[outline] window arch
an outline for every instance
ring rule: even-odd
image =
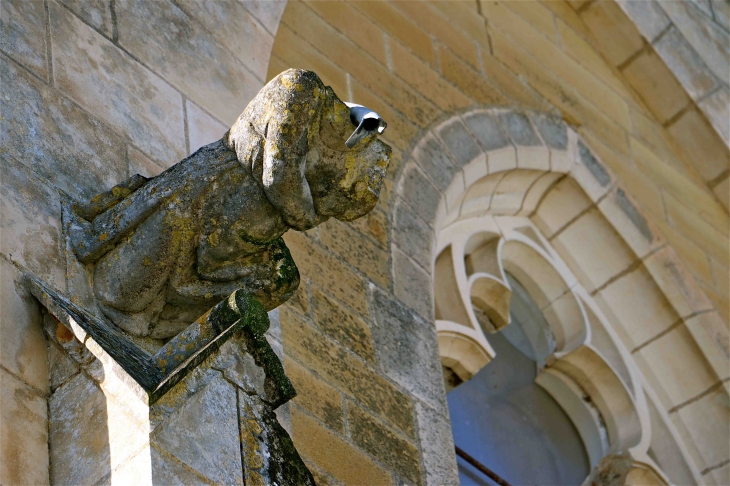
[[[489,334],[509,326],[509,303],[513,290],[507,275],[512,275],[539,304],[555,340],[555,352],[546,359],[547,366],[536,381],[561,401],[561,406],[571,412],[585,443],[590,444],[591,465],[598,471],[603,459],[613,454],[629,454],[634,467],[648,471],[662,482],[669,481],[659,465],[680,463],[683,475],[699,480],[698,469],[690,462],[687,448],[694,445],[679,437],[666,412],[675,398],[664,396],[667,376],[657,379],[656,367],[664,363],[638,366],[630,351],[639,352],[651,335],[714,310],[684,269],[678,272],[683,278],[667,279],[662,267],[682,268],[675,254],[619,186],[615,178],[571,129],[552,117],[499,109],[476,109],[451,118],[430,129],[415,147],[395,183],[392,204],[393,290],[399,298],[436,323],[442,364],[462,381],[470,379],[496,355],[489,343]],[[415,214],[427,223],[417,231],[431,241],[433,260],[424,271],[433,282],[433,308],[417,288],[419,272],[402,271],[419,259],[404,245],[414,227],[398,224]],[[635,326],[614,298],[617,290],[637,283],[650,308],[660,302],[666,316]],[[708,380],[722,379],[725,362],[721,350],[694,332],[696,355]],[[657,454],[652,445],[652,424],[648,404],[661,411],[661,423],[676,445],[672,454]],[[453,167],[434,167],[448,157]],[[423,205],[432,193],[438,204]],[[633,305],[629,294],[625,306]]]

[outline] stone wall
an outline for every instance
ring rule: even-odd
[[[37,303],[14,284],[26,269],[63,291],[65,287],[65,260],[61,244],[59,189],[77,198],[92,196],[137,173],[147,176],[155,175],[204,144],[219,139],[264,83],[270,52],[284,5],[279,2],[196,2],[101,0],[83,2],[71,0],[4,0],[0,1],[0,195],[0,266],[1,270],[0,317],[0,484],[41,484],[49,482],[48,413],[55,414],[57,400],[48,404],[49,394],[59,386],[69,367],[59,363],[58,348],[44,340]],[[51,355],[51,383],[47,362]]]
[[[457,170],[445,157],[418,178],[423,190],[406,194],[414,210],[390,220],[396,201],[392,187],[419,136],[436,123],[470,106],[507,106],[552,113],[574,126],[678,254],[728,325],[728,282],[727,151],[714,100],[727,96],[726,80],[714,71],[716,51],[701,32],[727,28],[723,1],[699,1],[661,9],[671,23],[657,24],[654,36],[631,11],[634,2],[547,1],[541,2],[295,2],[263,1],[200,2],[193,0],[0,0],[0,276],[0,397],[0,482],[6,484],[49,482],[48,397],[65,382],[75,365],[59,366],[57,344],[45,341],[37,304],[14,284],[27,269],[63,291],[65,260],[61,246],[59,189],[77,197],[93,195],[136,173],[153,176],[202,145],[220,137],[265,81],[290,66],[312,69],[343,98],[376,109],[390,124],[384,136],[395,152],[379,207],[365,218],[348,224],[333,221],[305,234],[287,233],[286,240],[304,278],[296,297],[280,310],[286,369],[299,393],[290,409],[294,442],[320,483],[445,483],[454,478],[452,444],[430,305],[431,244],[426,227]],[[695,421],[699,434],[709,434],[727,411],[727,379],[720,386],[698,392],[672,412]],[[720,483],[729,475],[728,456],[712,452],[702,458],[704,481]],[[712,75],[682,77],[707,71],[686,70],[688,44]],[[600,33],[629,41],[614,59]],[[410,239],[394,241],[389,234],[392,224],[407,228]],[[407,276],[408,285],[394,289],[393,272]]]
[[[630,76],[611,63],[598,35],[582,12],[614,2],[377,2],[289,2],[273,48],[268,77],[290,67],[313,69],[341,96],[374,108],[390,123],[384,138],[395,150],[382,200],[371,215],[349,226],[333,220],[308,233],[284,236],[304,276],[299,300],[282,307],[282,327],[288,370],[297,367],[297,382],[322,391],[318,398],[295,397],[292,416],[293,439],[303,456],[322,477],[334,482],[347,480],[348,464],[319,449],[323,436],[368,459],[397,479],[408,480],[412,465],[392,462],[390,451],[419,449],[422,479],[435,483],[449,479],[449,467],[439,469],[437,458],[451,446],[443,431],[440,451],[432,450],[448,418],[429,398],[427,387],[432,370],[409,360],[412,355],[426,356],[433,335],[417,326],[396,327],[395,342],[382,340],[382,313],[376,300],[381,291],[401,314],[400,322],[432,323],[431,292],[432,241],[428,227],[443,201],[461,194],[446,192],[455,177],[465,177],[450,160],[469,161],[474,143],[459,138],[459,129],[450,137],[445,126],[426,150],[425,165],[405,179],[401,197],[394,186],[424,132],[469,106],[513,107],[551,113],[569,122],[615,176],[618,183],[674,249],[708,296],[725,327],[728,319],[728,217],[723,205],[701,174],[700,162],[708,158],[697,156],[657,113],[645,94],[631,85]],[[394,417],[375,405],[351,403],[362,394],[359,387],[360,368],[382,376],[409,401],[414,423],[438,425],[411,435],[400,414]],[[726,379],[690,393],[692,397],[671,410],[675,418],[681,414],[727,414],[727,397],[718,387],[727,386]],[[705,482],[723,484],[729,457],[718,458],[708,448],[694,457]],[[351,424],[366,412],[387,431],[378,442],[365,437]],[[705,146],[722,165],[727,158],[727,147],[710,127],[712,141]],[[681,83],[664,66],[657,76],[641,75],[641,81]],[[319,309],[326,298],[342,317],[333,329],[333,319]],[[661,98],[665,104],[687,101],[686,93],[668,92]],[[349,364],[336,369],[328,358],[339,355]],[[328,342],[326,360],[323,349],[311,350],[314,342]],[[600,263],[600,252],[587,251],[590,259]],[[706,358],[698,352],[690,361],[704,364]],[[727,435],[721,430],[715,437],[720,441]]]

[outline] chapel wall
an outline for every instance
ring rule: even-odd
[[[148,177],[156,175],[201,146],[220,138],[264,83],[270,51],[284,4],[280,2],[113,1],[2,0],[0,7],[0,140],[2,146],[0,192],[0,395],[3,401],[0,410],[0,484],[41,484],[49,482],[48,398],[79,374],[66,375],[60,360],[61,352],[44,338],[38,304],[16,284],[24,270],[31,272],[62,291],[66,289],[64,247],[61,233],[59,189],[78,199],[91,197],[138,173]],[[48,353],[54,381],[49,383]]]
[[[387,463],[389,451],[405,448],[404,443],[420,449],[424,475],[429,475],[428,455],[423,437],[415,438],[393,418],[362,404],[362,408],[394,432],[375,444],[350,424],[358,384],[344,380],[328,364],[297,345],[309,334],[330,343],[331,350],[383,375],[418,406],[424,406],[414,387],[418,374],[400,375],[389,366],[409,364],[388,362],[376,335],[381,325],[372,298],[381,289],[395,297],[393,305],[433,323],[430,305],[432,222],[441,201],[459,193],[445,193],[459,171],[445,154],[439,167],[418,168],[404,179],[408,189],[399,196],[394,186],[416,143],[430,129],[457,112],[471,106],[498,106],[551,113],[567,120],[616,177],[615,181],[669,243],[711,300],[716,312],[704,317],[728,323],[727,212],[701,176],[692,157],[617,68],[607,62],[601,47],[579,12],[581,2],[541,2],[290,2],[282,18],[269,66],[269,78],[289,67],[312,69],[343,98],[372,107],[389,122],[383,139],[393,147],[393,156],[379,205],[370,215],[349,225],[332,220],[305,234],[288,234],[284,237],[303,273],[300,304],[292,301],[282,308],[282,327],[288,370],[297,365],[299,383],[316,383],[334,406],[322,408],[324,400],[295,398],[292,407],[293,438],[302,455],[322,477],[342,481],[344,466],[318,450],[319,436],[331,437],[361,452],[382,469],[391,471],[396,478],[403,478],[408,465]],[[726,396],[715,383],[672,410],[674,420],[688,421],[695,434],[705,429],[699,417],[726,415]],[[721,482],[728,467],[709,450],[692,452],[707,482]],[[311,305],[322,301],[322,294],[351,316],[333,330],[330,318]],[[452,145],[440,148],[462,164],[469,160],[470,143],[459,143],[456,134]],[[645,269],[632,267],[631,260],[611,277],[644,275]],[[375,361],[362,351],[362,340],[352,340],[354,334],[374,343]],[[412,338],[404,350],[430,345],[425,334],[421,343]],[[682,328],[660,344],[673,340],[682,343]],[[702,353],[693,353],[691,359],[704,364]],[[681,94],[669,92],[664,97],[668,103]],[[391,224],[405,229],[394,236]],[[712,466],[697,457],[706,455]],[[718,157],[728,156],[724,146]]]

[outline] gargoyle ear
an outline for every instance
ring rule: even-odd
[[[361,140],[372,133],[382,134],[387,126],[387,123],[375,112],[364,106],[352,103],[344,102],[350,109],[350,118],[353,124],[357,127],[345,143],[348,148],[352,148]]]

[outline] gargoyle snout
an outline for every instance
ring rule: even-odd
[[[388,124],[375,112],[361,105],[350,103],[345,103],[350,109],[350,118],[353,124],[356,128],[346,142],[347,148],[353,148],[360,140],[373,133],[382,134]]]

